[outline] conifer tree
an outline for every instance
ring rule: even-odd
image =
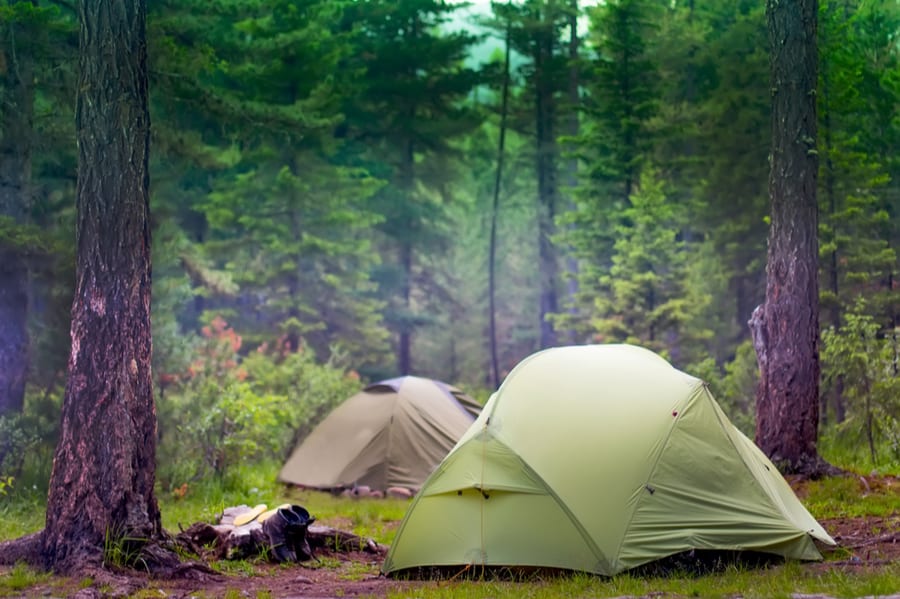
[[[891,283],[898,266],[898,255],[892,245],[889,193],[891,153],[878,150],[883,141],[879,135],[870,137],[863,133],[873,126],[872,107],[899,101],[897,87],[866,84],[871,67],[868,57],[891,54],[893,43],[865,24],[873,17],[870,8],[856,3],[823,1],[820,10],[820,72],[818,102],[821,126],[820,199],[821,228],[820,260],[821,276],[820,295],[823,311],[823,323],[838,332],[844,326],[844,314],[852,309],[858,317],[865,308],[884,333],[894,328],[897,307]],[[843,399],[845,381],[839,364],[830,364],[829,386],[823,396],[823,408],[831,407],[836,422],[844,421],[846,410]],[[823,420],[831,414],[824,410]],[[895,14],[895,28],[900,22]]]
[[[597,296],[594,325],[597,339],[603,342],[625,342],[639,344],[663,353],[671,358],[681,358],[682,346],[689,346],[700,339],[704,331],[690,326],[698,324],[691,314],[698,307],[689,300],[690,294],[686,287],[690,247],[680,238],[687,217],[682,207],[668,200],[657,174],[651,169],[645,169],[640,182],[634,185],[628,205],[620,214],[620,220],[614,231],[616,239],[614,243],[611,269],[600,279],[601,293]]]
[[[651,0],[621,0],[595,7],[591,12],[591,40],[596,53],[586,87],[585,118],[578,140],[578,151],[585,163],[582,188],[579,194],[577,210],[563,220],[572,225],[566,236],[579,262],[578,284],[580,309],[586,318],[604,318],[597,314],[593,298],[603,293],[601,282],[611,271],[615,240],[622,226],[629,224],[623,215],[631,206],[631,195],[637,186],[643,166],[649,162],[651,146],[650,120],[656,114],[659,94],[656,83],[658,74],[651,51],[659,6]],[[583,334],[591,332],[593,326],[573,323]]]
[[[354,32],[352,55],[343,64],[360,75],[354,95],[345,98],[346,123],[338,132],[351,142],[344,156],[345,164],[363,167],[386,183],[374,198],[373,207],[385,218],[377,229],[381,236],[377,248],[383,262],[373,273],[386,306],[385,319],[395,337],[396,372],[409,374],[414,368],[412,352],[414,332],[430,320],[427,307],[433,299],[444,295],[423,263],[420,256],[445,252],[451,231],[441,228],[454,195],[449,184],[454,172],[454,139],[476,127],[480,118],[466,100],[480,80],[479,74],[462,64],[476,38],[465,31],[450,32],[442,29],[455,7],[437,0],[412,0],[399,3],[388,0],[366,0],[349,5],[342,28]]]
[[[299,3],[285,0],[267,4],[263,10],[249,3],[234,24],[222,51],[230,66],[221,74],[239,113],[230,129],[240,137],[239,158],[234,167],[216,182],[203,205],[211,230],[207,248],[218,248],[233,266],[242,265],[235,273],[242,309],[229,318],[248,340],[258,342],[278,332],[286,336],[287,346],[296,351],[304,340],[324,359],[332,346],[339,346],[359,364],[380,361],[385,338],[368,274],[375,256],[367,232],[379,220],[366,203],[379,184],[363,170],[336,164],[340,143],[331,138],[342,119],[339,92],[355,73],[342,71],[340,64],[352,52],[344,35],[331,31],[342,15],[333,3],[314,0]]]
[[[42,6],[35,0],[4,0],[0,5],[0,415],[19,413],[23,407],[28,374],[57,372],[64,361],[65,349],[58,350],[67,322],[68,308],[53,302],[54,295],[62,295],[60,281],[70,278],[61,273],[65,268],[55,255],[54,239],[71,236],[63,227],[57,228],[54,223],[67,221],[64,215],[67,202],[56,199],[74,191],[74,153],[69,142],[73,134],[71,102],[74,49],[77,45],[74,13],[51,4]],[[32,298],[45,307],[39,315],[30,310]],[[58,377],[46,376],[43,381],[58,381]]]
[[[31,44],[35,8],[33,2],[16,2],[12,6],[0,5],[0,56],[3,66],[0,70],[0,417],[20,412],[24,401],[25,383],[29,362],[29,342],[27,326],[28,304],[28,271],[25,256],[27,250],[13,232],[25,224],[31,202],[31,192],[34,103],[34,50]]]

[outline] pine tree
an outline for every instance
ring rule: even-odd
[[[578,195],[576,211],[562,220],[569,226],[566,237],[578,261],[579,310],[587,319],[598,318],[593,298],[603,293],[601,281],[610,273],[617,233],[625,223],[622,214],[631,208],[631,195],[637,187],[643,166],[648,163],[652,146],[650,123],[658,107],[657,70],[651,53],[659,5],[651,0],[621,0],[592,8],[590,39],[596,55],[587,78],[585,116],[578,142],[578,152],[585,164],[581,190]],[[591,332],[592,326],[576,322],[571,325],[583,335]]]
[[[645,169],[639,184],[635,184],[630,197],[629,206],[622,211],[616,227],[611,269],[599,280],[603,290],[597,297],[594,324],[597,341],[634,343],[656,350],[678,361],[682,360],[682,346],[689,346],[703,336],[704,330],[688,326],[699,324],[690,316],[698,307],[689,300],[690,293],[686,287],[689,260],[688,247],[680,236],[687,218],[683,208],[667,199],[662,183],[653,169]]]
[[[248,2],[218,51],[228,66],[218,73],[237,117],[228,129],[241,140],[235,165],[216,180],[201,206],[210,229],[204,244],[210,253],[220,256],[219,266],[233,271],[241,310],[225,314],[249,341],[257,343],[278,333],[285,335],[288,347],[296,350],[306,341],[323,359],[334,345],[342,348],[359,364],[380,361],[386,335],[379,324],[378,303],[367,275],[375,258],[368,231],[379,221],[368,202],[379,183],[361,169],[337,164],[340,145],[332,136],[342,119],[340,108],[343,77],[351,77],[353,72],[341,72],[340,63],[351,55],[346,37],[331,30],[341,15],[333,3],[314,0],[300,3],[284,1],[267,4],[264,10]],[[227,311],[230,302],[221,302]]]
[[[74,45],[74,15],[62,14],[57,7],[40,6],[36,0],[6,0],[0,3],[0,416],[19,413],[23,409],[28,372],[45,372],[45,360],[35,363],[43,354],[44,337],[29,329],[29,321],[40,323],[39,331],[56,330],[50,324],[57,313],[46,309],[38,316],[30,310],[31,299],[49,304],[48,298],[59,283],[54,276],[43,277],[44,273],[54,269],[52,241],[57,237],[56,230],[43,232],[38,231],[48,210],[49,198],[74,183],[74,161],[71,154],[59,149],[67,146],[57,133],[62,130],[71,136],[71,124],[65,121],[72,111],[58,106],[70,106],[69,87],[61,91],[56,84],[71,77],[71,49]],[[59,217],[60,209],[53,208],[53,217]]]
[[[824,315],[823,322],[836,330],[843,328],[845,311],[865,307],[885,331],[893,328],[896,316],[891,282],[898,263],[897,251],[891,247],[891,223],[887,189],[890,183],[888,164],[894,157],[878,152],[877,142],[863,143],[861,132],[871,129],[880,99],[891,96],[891,89],[867,85],[868,56],[891,52],[891,44],[862,25],[872,14],[857,3],[825,1],[820,8],[820,73],[818,102],[822,135],[820,171],[820,212],[822,216],[820,254],[821,281],[820,294]],[[844,378],[838,373],[827,378],[831,384],[823,395],[823,401],[829,399],[837,422],[845,419]],[[829,364],[832,374],[840,370],[839,364]],[[823,410],[823,419],[830,415]]]
[[[383,261],[374,272],[381,298],[386,302],[385,319],[395,337],[396,364],[400,374],[413,371],[412,338],[417,329],[430,321],[432,299],[443,295],[420,257],[446,251],[450,232],[440,226],[446,219],[447,204],[454,200],[449,184],[454,174],[454,158],[458,153],[451,141],[476,127],[481,118],[466,101],[480,80],[478,73],[462,64],[476,38],[465,32],[447,32],[442,29],[455,7],[437,0],[412,0],[400,3],[384,0],[367,0],[349,5],[342,28],[355,32],[353,53],[343,65],[361,74],[353,96],[345,98],[346,123],[338,132],[351,142],[344,156],[345,164],[362,167],[386,183],[374,197],[373,208],[385,218],[378,228],[381,237],[377,249]]]

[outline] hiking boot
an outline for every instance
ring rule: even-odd
[[[293,514],[290,509],[282,508],[263,521],[262,525],[268,539],[272,553],[272,557],[278,562],[297,562],[297,556],[292,546],[288,541],[289,531],[289,527],[296,525],[299,521],[299,517]]]
[[[298,561],[306,561],[313,557],[312,550],[308,542],[307,535],[308,526],[315,521],[315,517],[311,516],[307,510],[301,506],[296,505],[292,505],[288,511],[291,513],[290,522],[286,528],[286,541],[293,551]]]

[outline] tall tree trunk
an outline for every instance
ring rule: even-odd
[[[835,330],[841,327],[841,314],[839,298],[840,289],[839,282],[839,260],[837,242],[837,195],[835,187],[835,168],[833,158],[835,150],[832,138],[832,114],[830,104],[832,92],[828,58],[822,61],[821,91],[819,95],[823,125],[822,138],[825,163],[822,173],[825,177],[823,188],[825,195],[824,204],[828,206],[828,215],[831,221],[830,233],[832,245],[828,265],[828,286],[833,296],[829,319]],[[835,380],[832,398],[834,402],[835,420],[839,423],[845,419],[843,401],[843,375],[838,375]],[[821,400],[821,417],[823,425],[827,423],[829,395],[823,394]]]
[[[790,2],[768,0],[766,9],[771,52],[772,126],[771,168],[769,185],[771,221],[767,261],[766,301],[754,311],[750,324],[760,369],[760,383],[757,392],[756,443],[783,471],[813,475],[822,473],[826,465],[818,455],[816,446],[819,411],[819,336],[817,212],[816,189],[818,162],[816,152],[817,121],[816,116],[817,56],[816,40],[817,0],[798,0]]]
[[[568,113],[566,121],[566,135],[573,140],[579,135],[580,84],[579,77],[579,41],[578,27],[579,5],[578,0],[571,0],[570,4],[569,29],[570,34],[569,45]],[[569,305],[569,313],[573,320],[567,335],[569,343],[577,343],[578,339],[574,322],[577,318],[578,272],[578,263],[570,248],[566,257],[567,293],[567,301]],[[578,185],[578,159],[572,146],[572,151],[566,162],[566,185],[569,195],[568,210],[572,211],[576,209],[575,195]],[[573,146],[575,142],[569,142]]]
[[[491,368],[491,386],[495,389],[499,387],[500,381],[496,319],[496,269],[497,225],[499,214],[499,202],[504,161],[510,79],[510,63],[512,22],[509,13],[507,17],[505,40],[504,69],[503,75],[500,114],[500,125],[497,161],[491,215],[489,247],[489,325]],[[507,2],[507,7],[511,6],[511,2]]]
[[[412,262],[413,250],[409,241],[403,241],[400,250],[400,261],[404,276],[402,287],[401,297],[404,313],[400,326],[398,350],[398,366],[399,374],[404,375],[412,374],[412,355],[411,351],[413,323],[411,318],[412,312]]]
[[[538,219],[540,290],[540,348],[547,348],[557,344],[557,334],[548,316],[558,312],[557,282],[558,276],[557,254],[553,239],[555,232],[555,222],[558,190],[557,171],[558,152],[555,128],[555,101],[550,70],[554,45],[552,20],[545,14],[546,25],[538,30],[534,44],[537,171],[539,208]]]
[[[148,542],[164,537],[155,491],[156,415],[152,392],[150,308],[151,285],[148,174],[149,124],[145,28],[145,0],[79,1],[80,39],[79,72],[76,123],[79,154],[77,193],[77,248],[76,289],[72,310],[71,338],[72,343],[62,415],[62,430],[54,459],[42,546],[45,564],[58,572],[74,574],[103,564],[105,542],[135,556]]]
[[[412,338],[414,326],[412,298],[413,278],[413,250],[412,243],[408,238],[406,233],[402,233],[400,238],[399,257],[399,263],[402,270],[401,303],[402,318],[399,325],[397,362],[399,374],[408,376],[412,371]],[[406,141],[401,166],[401,188],[407,202],[414,202],[415,174],[415,144],[411,139]],[[410,107],[408,116],[412,121],[416,112],[415,107]],[[411,222],[406,224],[408,231],[416,226]]]
[[[26,222],[30,202],[34,101],[34,66],[27,27],[15,22],[0,24],[0,55],[5,68],[0,69],[0,216],[10,217],[14,223],[21,225]],[[26,376],[29,364],[29,341],[27,327],[28,305],[28,270],[25,259],[25,250],[10,240],[0,237],[0,415],[20,412],[23,406]]]

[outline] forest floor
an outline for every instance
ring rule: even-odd
[[[307,598],[387,597],[392,591],[405,596],[415,597],[417,587],[449,585],[452,581],[419,581],[397,580],[378,575],[382,557],[367,553],[319,554],[321,560],[327,558],[330,565],[325,568],[296,565],[289,567],[268,564],[257,566],[254,575],[230,575],[217,580],[146,581],[142,588],[161,589],[159,596],[220,598],[237,591],[241,597],[269,596],[275,598],[303,597]],[[803,567],[818,570],[862,571],[900,561],[900,515],[890,518],[876,517],[843,518],[820,522],[839,544],[833,551],[823,547],[824,561],[807,564]]]
[[[104,572],[88,581],[50,577],[11,596],[52,598],[57,597],[75,597],[79,599],[91,599],[103,597],[143,597],[215,599],[241,597],[302,598],[306,599],[362,597],[383,598],[390,594],[414,597],[418,590],[434,589],[455,584],[453,580],[432,581],[392,579],[379,575],[384,554],[368,552],[331,552],[320,548],[315,552],[318,560],[291,565],[241,562],[244,566],[221,574],[205,574],[197,572],[190,577],[161,580],[134,572],[122,573]],[[819,574],[876,571],[888,564],[900,562],[900,508],[885,518],[869,516],[820,519],[820,523],[838,543],[837,547],[821,547],[825,560],[802,565]],[[900,483],[895,477],[889,477],[887,484],[896,488]],[[798,595],[805,599],[823,599],[824,595]],[[882,479],[872,479],[866,484],[880,485],[886,482]],[[803,494],[802,483],[793,482],[799,496]],[[0,578],[12,569],[0,567]],[[652,597],[671,596],[663,593],[652,593]]]

